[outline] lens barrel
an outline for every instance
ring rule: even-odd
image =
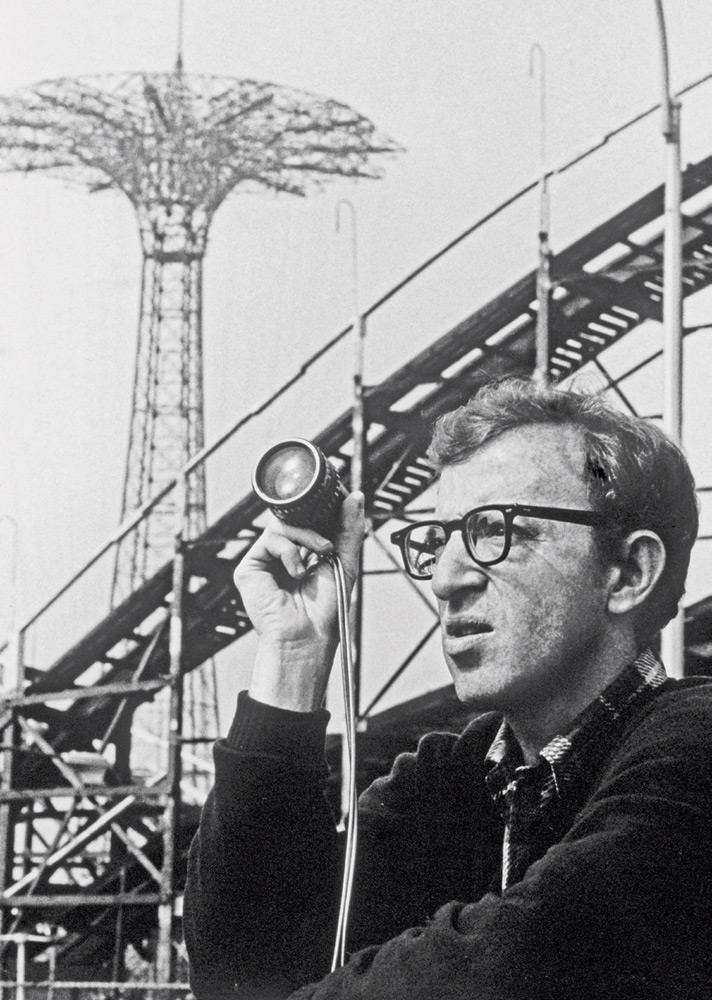
[[[306,439],[290,438],[270,447],[258,461],[253,472],[252,481],[254,492],[279,518],[292,525],[311,528],[333,541],[338,530],[340,508],[347,493],[337,471],[318,447]]]

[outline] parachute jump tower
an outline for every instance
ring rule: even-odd
[[[39,172],[85,186],[90,192],[121,191],[131,201],[137,216],[143,257],[139,322],[131,419],[122,503],[122,522],[164,490],[165,496],[116,549],[110,606],[117,607],[173,557],[177,494],[166,489],[190,458],[203,448],[203,371],[202,276],[211,218],[231,191],[263,190],[303,196],[334,178],[378,178],[382,173],[373,158],[399,149],[368,120],[343,103],[267,82],[210,75],[185,75],[180,54],[173,72],[88,76],[48,80],[0,98],[0,172]],[[216,733],[215,674],[210,663],[190,675],[184,699],[185,735],[199,737]],[[206,490],[203,466],[188,478],[182,535],[187,541],[200,535],[206,527]]]
[[[143,256],[140,315],[130,436],[122,508],[125,516],[158,493],[203,443],[202,329],[201,316],[202,269],[211,219],[228,194],[237,189],[261,189],[303,196],[330,178],[380,177],[380,170],[370,165],[371,155],[396,151],[396,145],[376,131],[372,123],[344,104],[270,83],[204,75],[184,75],[180,58],[173,73],[64,78],[44,82],[0,99],[0,171],[40,171],[83,184],[91,191],[120,190],[129,198],[137,213]],[[173,526],[170,506],[162,505],[121,550],[113,573],[112,604],[117,604],[170,557]],[[199,531],[205,518],[205,483],[196,472],[187,503],[190,526]]]
[[[0,171],[41,171],[85,185],[91,191],[122,190],[136,210],[143,254],[140,311],[130,432],[122,502],[122,519],[140,508],[174,479],[183,465],[203,447],[203,380],[202,273],[210,223],[221,202],[235,189],[261,189],[303,196],[330,178],[379,177],[380,171],[370,163],[372,155],[396,151],[396,144],[377,132],[372,123],[343,103],[269,83],[204,75],[185,75],[180,56],[171,74],[132,74],[57,79],[31,86],[0,100]],[[176,502],[170,492],[117,549],[110,603],[117,605],[172,557]],[[189,477],[185,510],[185,538],[197,537],[205,528],[206,502],[204,467]],[[196,702],[209,706],[212,692],[193,692]]]

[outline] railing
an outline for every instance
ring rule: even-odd
[[[48,979],[40,982],[22,982],[0,981],[0,997],[4,1000],[195,1000],[188,983],[84,981],[65,981]]]
[[[148,963],[136,958],[136,967],[127,969],[127,978],[123,980],[63,980],[56,977],[57,946],[52,939],[39,934],[18,933],[0,935],[0,940],[15,946],[16,950],[15,979],[0,979],[0,1000],[81,1000],[195,1000],[187,981],[162,981]],[[27,945],[46,946],[42,955],[42,965],[46,967],[45,979],[27,979]],[[174,975],[187,977],[187,959],[184,954],[177,959],[180,966]],[[185,952],[183,945],[177,950]]]

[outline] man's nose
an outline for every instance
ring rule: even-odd
[[[466,587],[472,589],[483,589],[487,579],[486,575],[470,556],[465,547],[460,530],[451,534],[436,563],[431,581],[431,586],[434,596],[441,601],[449,600],[457,591]]]

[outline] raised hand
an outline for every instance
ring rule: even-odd
[[[332,567],[324,556],[337,553],[342,562],[349,592],[356,578],[359,554],[364,532],[363,497],[359,492],[345,498],[341,513],[341,528],[333,544],[310,529],[293,527],[273,517],[265,531],[243,559],[235,572],[235,581],[259,639],[250,692],[251,696],[266,703],[298,711],[313,710],[321,705],[338,641],[336,590]]]

